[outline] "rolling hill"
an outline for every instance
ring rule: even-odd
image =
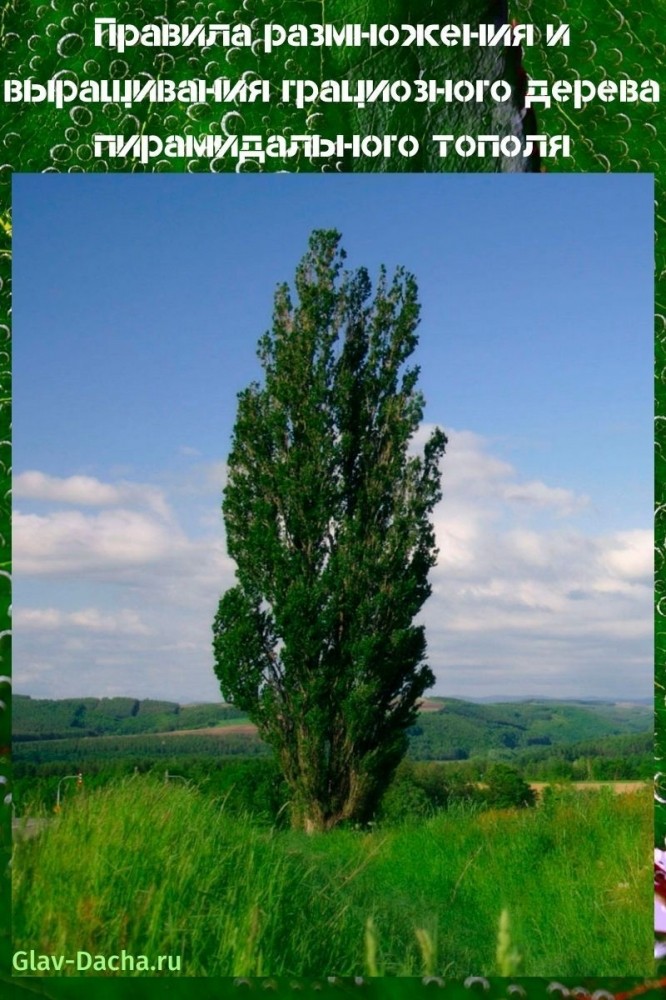
[[[252,726],[239,710],[225,704],[203,704],[182,706],[172,702],[126,698],[37,699],[17,694],[13,700],[15,756],[20,759],[57,755],[53,740],[63,752],[85,747],[87,754],[112,750],[116,754],[144,753],[158,745],[160,753],[194,752],[231,753],[261,753],[263,746]],[[417,722],[409,729],[411,758],[423,760],[461,760],[493,754],[549,753],[551,749],[585,742],[594,744],[633,734],[650,734],[653,724],[653,709],[646,704],[606,701],[555,701],[532,699],[511,702],[483,703],[447,698],[428,698],[423,704]]]

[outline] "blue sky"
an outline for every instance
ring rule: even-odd
[[[648,696],[651,682],[652,360],[653,181],[647,176],[240,176],[18,176],[14,180],[15,669],[18,691],[47,696],[126,694],[188,701],[218,698],[210,651],[210,624],[220,594],[234,577],[225,549],[219,505],[237,392],[259,374],[256,340],[269,325],[275,285],[291,278],[313,228],[340,229],[350,266],[403,265],[417,276],[423,309],[417,360],[427,403],[425,421],[442,425],[451,439],[443,467],[444,499],[434,515],[441,553],[424,613],[437,693],[477,696],[507,694]]]

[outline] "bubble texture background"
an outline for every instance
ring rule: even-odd
[[[558,169],[579,172],[641,172],[655,174],[655,619],[655,720],[657,771],[666,771],[666,568],[665,564],[666,502],[666,250],[666,226],[664,192],[666,177],[666,134],[663,105],[615,105],[594,101],[577,111],[564,104],[539,112],[540,128],[553,133],[568,131],[574,143],[574,158],[557,164]],[[570,24],[572,45],[567,49],[534,47],[525,56],[526,69],[532,78],[550,80],[583,78],[597,82],[603,79],[657,80],[664,87],[665,23],[666,10],[661,2],[643,3],[632,7],[607,0],[548,0],[549,22]],[[519,20],[540,23],[542,15],[536,0],[517,0],[512,9]],[[655,844],[663,849],[666,845],[666,803],[657,803],[655,817]],[[666,962],[661,962],[660,975],[666,974]]]
[[[96,133],[217,134],[239,131],[248,134],[415,134],[423,150],[413,159],[324,162],[270,162],[265,169],[299,171],[393,171],[428,172],[531,169],[530,162],[440,158],[426,138],[436,133],[471,134],[521,132],[515,106],[499,111],[468,106],[380,105],[363,109],[322,105],[300,110],[273,102],[269,105],[136,105],[132,110],[116,105],[2,105],[0,130],[0,791],[5,822],[0,825],[2,908],[8,914],[10,839],[9,710],[10,634],[10,411],[11,177],[14,172],[210,171],[208,160],[158,160],[145,167],[132,161],[95,159],[91,137]],[[45,80],[58,75],[66,79],[165,79],[265,78],[277,85],[283,78],[506,79],[515,84],[516,62],[495,50],[433,49],[324,50],[282,48],[268,55],[259,49],[131,49],[122,54],[93,46],[93,18],[111,16],[136,24],[165,20],[177,23],[251,23],[256,30],[271,20],[280,24],[351,20],[362,23],[488,23],[507,15],[504,0],[361,0],[353,5],[340,0],[236,0],[225,4],[186,0],[80,0],[12,0],[0,6],[0,55],[4,78]],[[666,420],[666,220],[662,193],[666,163],[664,105],[617,105],[594,101],[577,111],[567,104],[537,110],[539,133],[572,135],[573,158],[545,161],[548,171],[587,172],[646,172],[655,174],[656,292],[656,545],[656,701],[658,766],[666,770],[666,672],[664,668],[666,595],[664,524],[666,520],[666,445],[662,429]],[[454,1000],[476,996],[541,998],[594,996],[594,1000],[629,994],[657,997],[664,988],[645,980],[567,980],[562,984],[530,979],[443,983],[437,980],[315,982],[208,980],[7,979],[12,945],[6,917],[0,928],[0,976],[4,996],[107,1000],[159,996],[205,1000],[242,994],[291,996],[319,994],[396,1000],[429,991]],[[534,79],[654,79],[663,83],[666,48],[663,0],[643,0],[625,7],[608,0],[514,0],[508,14],[519,21],[571,25],[570,48],[537,46],[524,51],[525,68]],[[656,817],[657,844],[665,846],[666,806],[659,806]],[[235,170],[234,162],[217,162],[212,170]]]
[[[496,79],[506,76],[502,49],[447,48],[279,48],[265,54],[262,44],[226,49],[220,45],[164,49],[133,47],[121,53],[94,45],[94,18],[112,16],[125,23],[248,24],[259,39],[266,24],[340,22],[414,24],[417,19],[408,0],[362,0],[352,8],[343,0],[237,0],[224,4],[185,0],[145,0],[137,6],[127,0],[111,3],[106,0],[52,0],[43,3],[14,1],[8,8],[3,36],[5,77],[23,80],[31,77],[40,82],[54,77],[79,82],[84,80],[167,79],[177,82],[198,78],[210,83],[218,77],[268,79],[278,89],[282,79],[424,79]],[[461,134],[506,133],[511,130],[511,111],[467,105],[436,106],[376,105],[361,110],[350,105],[319,104],[303,109],[281,105],[278,92],[269,104],[216,104],[212,101],[189,106],[140,103],[128,109],[119,104],[69,105],[60,110],[46,104],[7,104],[0,175],[8,184],[12,170],[74,172],[151,170],[181,172],[235,170],[230,160],[159,159],[144,167],[132,158],[106,161],[95,157],[92,136],[100,134],[244,134],[283,135],[317,133],[328,137],[338,134],[415,134],[424,145],[416,157],[356,161],[353,169],[430,171],[435,170],[495,171],[503,168],[500,161],[452,156],[442,160],[429,135],[441,133]],[[495,21],[506,5],[498,0],[461,0],[439,3],[434,0],[419,0],[418,22],[433,23]],[[304,158],[267,161],[264,169],[297,171],[350,170],[352,161],[311,162]]]

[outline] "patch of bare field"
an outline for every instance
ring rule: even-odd
[[[581,790],[593,790],[608,787],[612,788],[614,792],[619,794],[639,791],[648,787],[650,783],[645,781],[638,780],[628,781],[587,781],[566,783],[566,787],[571,787]],[[539,793],[548,785],[556,785],[559,783],[555,781],[553,782],[530,782],[530,786]]]
[[[168,736],[188,736],[197,735],[214,736],[219,737],[231,734],[256,734],[256,727],[250,723],[234,723],[224,726],[217,726],[193,729],[188,729],[174,730],[158,734],[163,737]]]
[[[427,699],[423,699],[418,706],[419,711],[424,713],[431,712],[440,712],[445,706],[444,702]]]

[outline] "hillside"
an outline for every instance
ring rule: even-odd
[[[160,756],[177,753],[254,754],[264,749],[253,728],[239,710],[224,704],[179,705],[171,702],[127,698],[46,700],[17,695],[13,700],[15,759],[53,759],[81,751],[114,755],[155,753]],[[410,729],[410,757],[421,760],[459,760],[491,756],[508,758],[527,755],[535,761],[561,747],[585,744],[598,748],[610,738],[652,733],[653,711],[648,705],[598,701],[590,702],[532,700],[496,703],[472,703],[461,699],[429,698],[423,705],[416,724]]]
[[[422,712],[417,722],[410,730],[410,755],[417,759],[466,759],[472,756],[486,755],[490,751],[519,751],[541,747],[545,748],[631,733],[646,733],[653,729],[653,712],[650,706],[625,702],[528,700],[524,701],[480,704],[456,699],[443,699],[439,710],[433,712],[431,700],[428,712]]]
[[[243,718],[243,713],[229,705],[219,704],[199,704],[184,706],[172,702],[146,699],[140,700],[127,697],[63,699],[58,700],[38,699],[23,695],[14,695],[12,702],[13,716],[13,737],[15,741],[55,739],[110,735],[128,735],[169,732],[174,730],[193,729],[222,725],[230,720]]]

